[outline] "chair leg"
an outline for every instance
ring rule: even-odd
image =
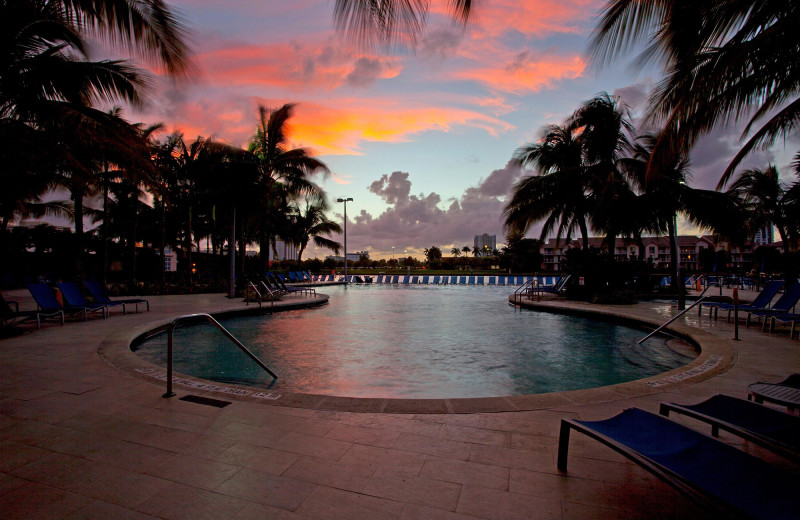
[[[570,432],[571,428],[569,424],[562,420],[560,428],[557,461],[557,468],[562,471],[566,472],[567,468],[568,452],[569,446]]]

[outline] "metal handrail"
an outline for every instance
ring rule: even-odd
[[[187,321],[196,321],[203,319],[213,324],[255,362],[276,380],[279,377],[273,372],[256,356],[215,319],[211,315],[202,313],[186,315],[176,317],[168,327],[168,348],[167,371],[167,390],[163,397],[171,397],[175,395],[172,389],[173,359],[173,339],[174,331],[179,323]]]
[[[514,299],[515,301],[519,300],[518,295],[521,296],[521,294],[531,288],[531,285],[537,282],[537,277],[534,276],[532,279],[524,283],[515,290],[514,295]]]
[[[693,303],[688,307],[666,322],[657,328],[649,334],[637,342],[637,344],[641,344],[648,339],[654,335],[690,310],[695,306],[701,303],[706,300],[717,297],[701,297]]]

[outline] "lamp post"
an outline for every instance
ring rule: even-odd
[[[345,284],[347,284],[347,219],[346,204],[348,201],[352,202],[354,198],[338,198],[336,202],[344,203],[344,270]]]

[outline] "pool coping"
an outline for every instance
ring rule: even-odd
[[[706,331],[683,323],[675,322],[667,329],[672,333],[691,342],[700,349],[699,356],[686,365],[655,376],[619,384],[588,389],[536,394],[494,397],[421,399],[363,398],[276,391],[231,384],[216,383],[191,376],[175,373],[173,379],[173,389],[219,398],[261,403],[265,405],[322,410],[373,413],[421,414],[451,414],[528,411],[565,406],[598,403],[638,397],[676,389],[714,377],[730,369],[737,360],[736,351],[730,342]],[[117,331],[105,337],[98,347],[98,354],[107,364],[129,375],[157,384],[166,384],[166,370],[142,359],[131,350],[132,343],[147,333],[171,323],[175,316],[152,321],[132,329]],[[644,310],[629,306],[600,306],[579,302],[551,299],[540,301],[514,301],[511,294],[508,302],[532,309],[576,315],[602,317],[628,324],[651,327],[660,325],[653,316],[644,315]],[[213,317],[236,314],[252,314],[304,308],[325,304],[330,299],[328,295],[320,294],[315,297],[282,302],[268,307],[245,306],[208,311]]]

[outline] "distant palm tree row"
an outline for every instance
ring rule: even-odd
[[[124,102],[137,106],[147,97],[150,77],[124,60],[89,61],[86,51],[88,37],[99,38],[112,48],[123,50],[176,79],[191,73],[183,24],[161,0],[1,0],[0,5],[0,147],[0,184],[0,232],[5,232],[12,221],[24,217],[48,214],[69,217],[75,224],[75,252],[79,262],[84,254],[84,217],[94,220],[105,245],[99,253],[106,268],[110,241],[127,249],[126,272],[134,278],[136,242],[147,242],[163,250],[168,246],[186,251],[190,267],[192,246],[207,237],[218,251],[232,238],[229,231],[235,223],[242,260],[246,243],[260,242],[263,260],[279,238],[304,250],[310,239],[317,245],[338,251],[339,244],[327,237],[340,229],[324,215],[328,207],[323,191],[311,179],[315,173],[328,173],[327,167],[304,150],[287,147],[286,126],[294,107],[288,104],[275,110],[261,108],[254,135],[247,150],[200,137],[189,143],[178,133],[157,139],[162,125],[129,124],[118,109],[106,111],[97,107]],[[55,189],[69,193],[69,200],[43,202]],[[97,196],[103,203],[99,211],[84,205]]]

